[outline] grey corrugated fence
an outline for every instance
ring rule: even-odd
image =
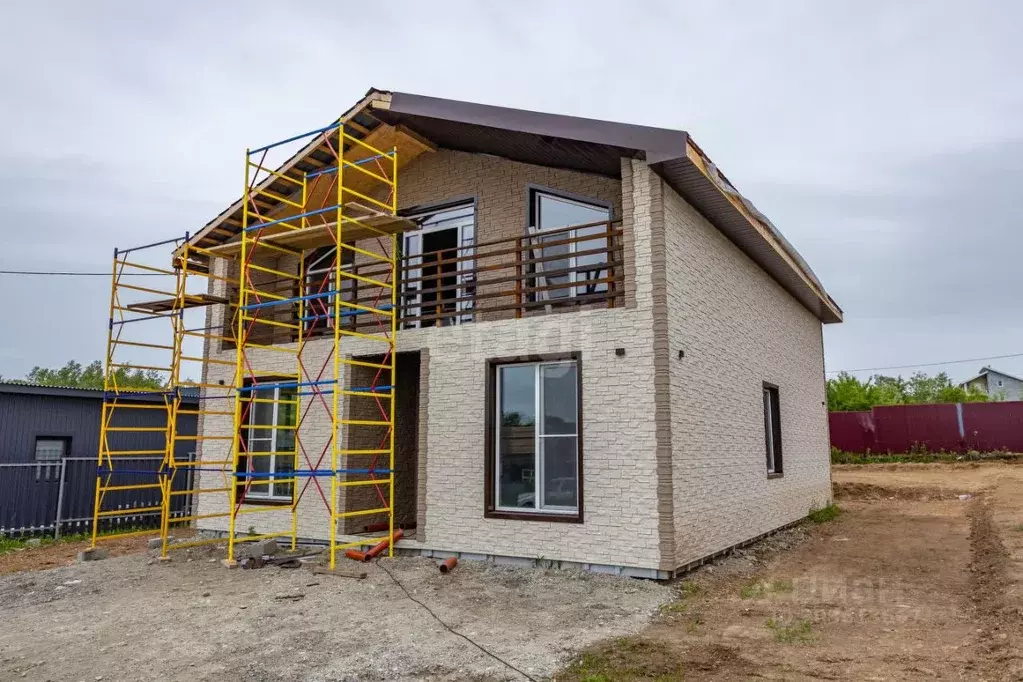
[[[0,534],[13,536],[51,534],[57,537],[63,534],[91,532],[97,468],[96,458],[71,457],[52,462],[0,463]],[[160,506],[160,491],[155,489],[109,491],[103,505],[103,510],[124,509],[125,515],[102,519],[100,531],[112,531],[120,527],[144,528],[148,527],[159,528],[160,516],[158,512],[131,513],[130,509]],[[130,470],[138,472],[118,477],[117,486],[155,482],[162,460],[158,457],[133,457]],[[191,506],[191,495],[176,495],[171,498],[171,516],[187,515]],[[186,472],[184,476],[175,476],[173,490],[187,490],[191,488],[190,470],[178,470]],[[127,470],[128,462],[121,464]]]

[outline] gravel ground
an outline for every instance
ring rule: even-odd
[[[223,569],[216,549],[175,553],[173,561],[160,564],[144,553],[66,567],[0,576],[0,610],[5,615],[0,634],[0,679],[65,680],[367,680],[521,680],[525,677],[447,629],[398,587],[384,569],[448,625],[534,679],[547,678],[578,649],[600,639],[638,632],[671,594],[670,589],[654,582],[570,572],[498,567],[465,561],[447,576],[439,573],[433,560],[422,558],[386,559],[366,566],[367,578],[360,580],[271,567],[248,571]]]

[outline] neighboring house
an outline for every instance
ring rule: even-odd
[[[91,521],[104,390],[46,386],[24,383],[0,382],[0,531],[51,528],[56,517],[57,500],[61,498],[63,522],[84,529],[82,525]],[[163,410],[136,410],[121,426],[145,428],[166,426],[166,418]],[[142,431],[122,434],[129,447],[140,450],[165,446],[164,434]],[[131,469],[135,471],[157,471],[160,467],[160,458],[140,457],[132,460]],[[196,416],[180,415],[178,421],[178,433],[195,434]],[[126,506],[143,506],[140,501],[123,494],[116,501]],[[164,403],[161,396],[139,395],[138,403]],[[133,474],[120,480],[121,484],[153,478],[144,474]],[[183,402],[194,408],[197,403],[195,393],[183,397]],[[179,456],[187,457],[190,444],[182,442],[178,447]],[[63,481],[64,495],[59,493]]]
[[[985,366],[979,371],[978,375],[961,383],[961,387],[983,392],[995,400],[1023,401],[1023,379],[993,369]]]
[[[841,322],[842,312],[792,246],[724,177],[686,132],[554,115],[374,90],[343,117],[356,129],[392,131],[401,166],[398,207],[418,228],[404,234],[403,325],[398,337],[396,522],[408,529],[398,549],[435,555],[456,552],[497,561],[532,562],[536,557],[591,569],[662,578],[699,560],[799,520],[832,498],[821,324]],[[206,341],[203,383],[209,393],[235,384],[235,350],[229,342]],[[232,239],[240,228],[241,200],[216,217],[191,240],[207,248]],[[264,415],[277,427],[247,434],[252,449],[277,450],[296,428],[293,410]],[[299,537],[323,540],[331,532],[319,498],[312,491],[299,501]],[[314,410],[298,429],[306,450],[318,455],[331,421]],[[295,363],[285,351],[294,341],[286,332],[265,334],[261,362]],[[280,168],[306,172],[324,166],[329,156],[310,145]],[[330,276],[330,248],[304,256],[305,277],[315,282]],[[201,418],[200,438],[231,437],[234,426],[230,415]],[[272,513],[247,517],[258,533],[279,532],[291,522]],[[262,486],[255,496],[288,506],[296,494],[292,485]],[[381,351],[357,338],[344,338],[345,358],[370,358]],[[305,343],[314,370],[332,350],[326,334]],[[231,309],[221,304],[209,310],[208,328],[230,327]],[[216,274],[237,282],[236,262],[217,260]],[[267,267],[296,273],[298,264],[283,257]],[[224,531],[224,518],[199,521],[200,528]],[[572,239],[569,247],[542,247],[543,239]],[[212,498],[203,498],[199,516],[218,511]],[[510,275],[494,276],[488,268],[515,263]],[[214,283],[211,294],[231,298],[229,285]],[[542,245],[523,255],[522,240],[531,237]],[[368,382],[356,366],[346,382]],[[358,258],[345,258],[343,269],[361,268]],[[353,289],[345,300],[365,300]]]

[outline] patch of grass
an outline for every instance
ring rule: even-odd
[[[1023,533],[1023,524],[1017,524],[1010,529],[1014,531],[1019,532]]]
[[[686,624],[686,632],[693,635],[699,631],[699,626],[703,625],[703,617],[699,614],[693,614],[688,620]]]
[[[767,590],[765,584],[759,581],[754,581],[743,586],[740,591],[740,599],[750,599],[759,598],[765,595]]]
[[[760,598],[770,593],[775,592],[785,593],[793,591],[794,587],[793,582],[788,579],[781,579],[772,581],[755,581],[748,583],[740,589],[740,599],[751,599]]]
[[[983,452],[972,450],[964,453],[940,451],[932,453],[922,446],[918,446],[908,453],[858,453],[846,452],[833,447],[831,451],[831,464],[846,464],[857,465],[901,463],[934,463],[966,461],[1016,460],[1020,457],[1019,453],[1013,453],[1006,451],[997,451]]]
[[[684,597],[692,597],[698,595],[703,591],[703,587],[699,584],[691,580],[686,580],[681,583],[680,590]]]
[[[686,613],[688,609],[688,605],[682,601],[671,601],[660,606],[659,611],[662,615],[677,615]]]
[[[637,682],[641,680],[653,680],[668,682],[684,679],[680,654],[663,643],[634,636],[618,638],[585,651],[562,672],[554,676],[558,681],[585,682]]]
[[[840,508],[836,504],[832,503],[822,508],[811,508],[807,516],[808,521],[817,524],[822,524],[833,520],[838,517],[841,512]]]
[[[0,555],[15,551],[55,545],[91,541],[91,533],[83,532],[84,533],[64,534],[58,539],[48,536],[29,536],[15,538],[0,536]],[[126,527],[101,531],[98,535],[102,537],[146,530],[151,530],[140,526],[126,526]],[[159,528],[151,529],[154,534],[159,534]],[[35,539],[39,542],[31,542]]]
[[[768,618],[766,626],[773,631],[776,641],[783,643],[799,643],[806,644],[813,641],[812,622],[805,619],[801,619],[791,624],[785,624],[772,618]]]

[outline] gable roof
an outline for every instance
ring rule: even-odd
[[[622,157],[640,159],[824,323],[841,322],[843,313],[799,254],[772,223],[743,197],[684,131],[522,110],[411,94],[373,89],[338,120],[364,141],[385,138],[400,147],[399,157],[407,160],[435,148],[490,154],[521,162],[620,177]],[[333,162],[326,135],[317,135],[275,171],[279,175],[313,172]],[[241,231],[241,197],[201,229],[190,241],[205,247],[225,242]],[[295,188],[272,174],[256,186],[286,196]],[[264,192],[259,199],[270,203]],[[413,150],[407,155],[401,144]]]
[[[963,386],[980,378],[985,377],[989,374],[994,374],[1015,380],[1023,383],[1023,379],[1015,376],[992,368],[987,366],[981,368],[978,374],[960,383],[959,385]]]

